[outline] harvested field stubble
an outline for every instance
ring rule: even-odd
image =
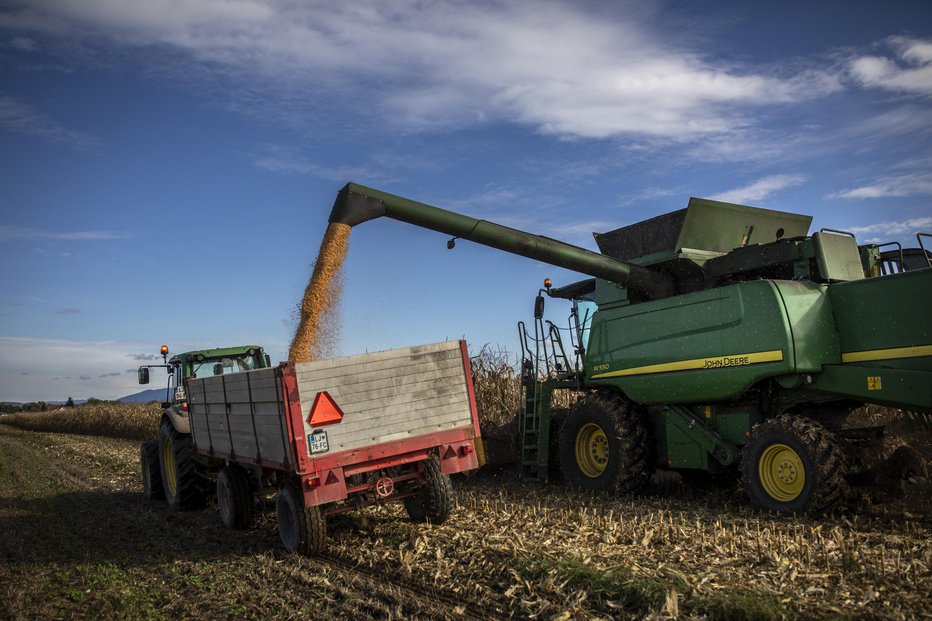
[[[700,500],[682,501],[667,492],[620,500],[583,495],[558,484],[545,487],[529,480],[481,477],[458,483],[459,503],[453,522],[425,529],[406,524],[396,506],[370,511],[369,541],[361,545],[366,534],[335,532],[335,551],[368,568],[395,562],[412,578],[441,588],[451,585],[468,601],[485,602],[492,616],[509,615],[560,618],[620,617],[677,612],[684,618],[826,618],[840,616],[907,619],[922,613],[932,594],[932,552],[929,548],[929,524],[909,520],[883,521],[853,515],[838,519],[774,518],[729,502],[728,493],[718,492]]]
[[[287,556],[279,551],[272,503],[267,502],[257,526],[245,534],[224,529],[214,511],[173,513],[162,503],[144,503],[139,492],[137,443],[85,436],[32,434],[0,425],[0,601],[0,617],[84,617],[94,611],[128,617],[217,616],[268,618],[271,604],[279,617],[306,615],[311,601],[321,616],[353,618],[456,617],[620,618],[667,617],[720,619],[851,618],[909,619],[922,617],[932,596],[932,523],[928,515],[886,514],[878,517],[857,507],[825,519],[776,517],[752,511],[733,490],[697,489],[684,486],[652,487],[642,496],[620,499],[581,494],[560,483],[550,485],[500,474],[456,479],[457,506],[450,521],[442,525],[415,525],[395,503],[330,520],[331,549],[322,560]],[[112,421],[144,412],[155,425],[158,406],[94,405],[100,431],[122,427]]]
[[[339,306],[342,293],[342,267],[348,248],[348,243],[351,227],[344,224],[330,223],[322,240],[311,278],[306,288],[300,307],[300,320],[290,347],[288,357],[291,362],[306,362],[329,357],[334,354],[340,330]]]

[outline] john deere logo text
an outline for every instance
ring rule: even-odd
[[[707,369],[747,365],[751,364],[750,356],[737,356],[735,357],[724,357],[708,359],[705,359],[703,368]]]

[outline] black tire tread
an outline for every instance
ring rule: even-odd
[[[151,440],[142,443],[140,446],[140,457],[141,475],[143,487],[143,494],[146,499],[151,501],[162,500],[165,498],[161,476],[161,470],[159,454],[159,440]],[[144,475],[148,467],[149,479]]]
[[[200,471],[195,456],[193,440],[190,434],[182,434],[177,432],[171,422],[166,419],[162,423],[160,434],[162,439],[168,438],[174,453],[176,472],[177,492],[173,497],[167,487],[163,485],[166,500],[171,507],[184,510],[200,509],[205,505],[207,488],[206,479]],[[164,462],[160,460],[160,466],[164,466]]]
[[[754,491],[753,481],[757,478],[757,453],[763,437],[773,432],[785,434],[798,440],[814,462],[814,473],[807,472],[806,476],[815,475],[815,480],[808,498],[804,499],[798,512],[818,514],[829,511],[847,496],[847,482],[845,477],[849,469],[845,454],[836,436],[822,425],[808,418],[796,415],[784,414],[762,422],[754,427],[742,454],[741,467],[742,486],[754,505],[760,508],[788,513],[797,512],[789,510],[774,499],[762,497]]]
[[[411,520],[417,523],[429,522],[435,524],[440,524],[444,522],[450,517],[453,507],[453,490],[450,478],[441,471],[439,459],[435,454],[421,462],[424,470],[425,481],[416,495],[404,498],[404,505]]]
[[[279,486],[276,507],[279,523],[279,532],[283,545],[287,551],[292,553],[296,552],[306,556],[315,556],[321,554],[325,548],[326,542],[326,519],[319,506],[305,507],[299,484],[294,479],[288,479]],[[281,515],[282,511],[293,511],[297,530],[296,541],[287,541],[281,529]]]
[[[601,390],[591,392],[573,405],[561,431],[561,467],[565,478],[575,486],[616,495],[632,494],[641,490],[649,481],[653,466],[651,459],[651,446],[646,425],[642,417],[621,394],[614,391]],[[603,430],[615,441],[620,457],[613,472],[607,472],[596,479],[592,479],[583,474],[576,464],[574,430],[581,426],[580,421],[589,411],[606,413],[612,422],[611,428]]]
[[[255,499],[249,481],[249,476],[245,469],[234,464],[223,467],[218,477],[217,491],[219,504],[219,496],[223,493],[222,488],[229,489],[230,516],[220,516],[228,527],[239,530],[244,530],[251,527],[255,518]]]

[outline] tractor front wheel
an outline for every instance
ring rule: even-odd
[[[571,408],[560,434],[560,464],[565,478],[575,487],[614,494],[624,494],[637,491],[648,482],[650,473],[650,447],[646,427],[642,418],[621,395],[607,391],[591,393],[579,401]]]
[[[163,420],[160,430],[159,447],[159,455],[163,488],[166,500],[171,507],[177,509],[194,509],[203,507],[206,497],[206,482],[200,471],[196,462],[192,438],[189,434],[179,434],[169,420]]]
[[[847,471],[845,456],[834,435],[818,423],[800,416],[783,415],[756,425],[743,452],[741,470],[743,485],[752,503],[763,509],[785,513],[818,513],[828,511],[844,497],[846,485],[844,477]]]
[[[164,494],[161,475],[159,452],[159,440],[150,440],[141,444],[140,449],[140,461],[143,490],[144,497],[148,500],[159,500],[164,499]]]
[[[430,522],[434,524],[439,524],[445,522],[451,514],[453,506],[453,489],[449,476],[441,471],[439,460],[435,454],[421,462],[425,479],[424,484],[420,486],[416,495],[407,497],[403,501],[407,512],[411,520],[415,522]]]
[[[255,513],[255,499],[250,485],[249,476],[245,469],[236,465],[227,465],[220,471],[217,481],[217,497],[219,510],[222,521],[227,527],[240,530],[248,529],[253,524]]]
[[[302,493],[299,485],[294,479],[288,479],[279,486],[276,501],[276,509],[278,528],[283,547],[290,553],[298,552],[306,556],[312,556],[320,554],[324,549],[326,538],[326,519],[318,506],[305,507]]]

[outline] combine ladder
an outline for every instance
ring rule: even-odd
[[[552,322],[547,322],[548,330],[544,330],[543,321],[538,319],[535,323],[535,333],[533,337],[527,332],[524,322],[518,324],[520,341],[522,349],[521,385],[522,395],[522,410],[519,418],[520,464],[522,472],[539,478],[545,482],[548,478],[549,463],[550,419],[552,389],[545,389],[541,377],[551,378],[551,367],[561,370],[569,370],[569,364],[558,329]],[[563,364],[557,364],[561,358]]]

